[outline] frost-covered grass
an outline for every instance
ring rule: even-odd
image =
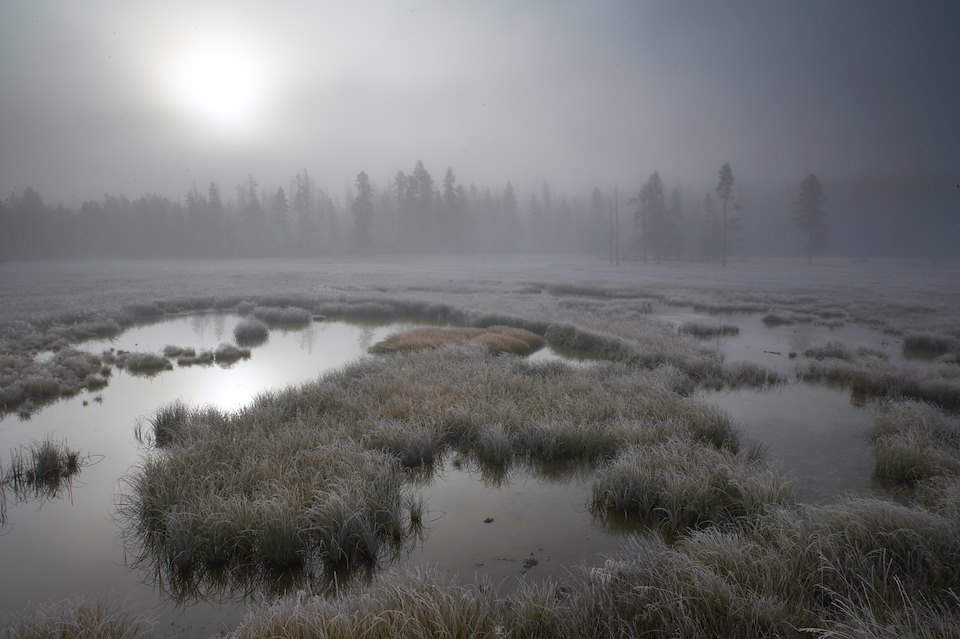
[[[956,410],[960,407],[960,370],[949,364],[940,363],[923,365],[895,364],[869,354],[853,356],[849,359],[840,359],[833,357],[810,361],[806,365],[797,369],[797,376],[804,380],[840,384],[870,395],[886,398],[904,398],[922,400],[944,408]]]
[[[269,335],[269,328],[266,323],[258,319],[250,318],[243,318],[235,327],[233,332],[235,341],[240,345],[244,346],[249,345],[257,345],[266,341]]]
[[[197,365],[210,365],[214,363],[215,359],[214,351],[206,350],[197,353],[181,355],[177,359],[178,366],[187,367]]]
[[[668,544],[656,535],[632,538],[609,561],[564,584],[534,583],[508,595],[487,584],[465,586],[434,576],[387,575],[332,597],[292,596],[252,610],[235,636],[546,636],[569,637],[622,636],[952,636],[957,626],[959,491],[951,468],[940,429],[907,436],[929,468],[910,481],[921,506],[849,498],[826,506],[795,506],[777,474],[744,453],[735,427],[723,414],[688,397],[699,388],[783,384],[780,376],[752,362],[726,362],[708,344],[687,338],[656,320],[656,309],[675,304],[706,312],[771,314],[795,323],[859,323],[901,334],[915,332],[953,337],[960,308],[960,279],[952,268],[891,270],[882,265],[816,265],[810,269],[770,268],[769,261],[733,262],[726,271],[684,264],[672,269],[626,262],[619,270],[592,262],[446,261],[438,258],[403,263],[169,264],[110,273],[110,286],[80,284],[66,293],[46,288],[47,277],[6,297],[0,316],[0,397],[13,396],[19,407],[109,381],[98,355],[89,370],[53,363],[79,341],[175,313],[215,310],[256,317],[256,309],[300,309],[299,316],[403,320],[481,328],[504,323],[542,335],[547,342],[603,361],[585,369],[494,356],[464,345],[371,358],[305,386],[268,394],[236,414],[174,406],[142,427],[159,448],[149,453],[123,490],[120,509],[143,561],[173,580],[223,579],[233,569],[262,571],[275,584],[279,573],[321,571],[338,564],[372,565],[408,538],[422,512],[407,468],[425,472],[444,454],[456,453],[485,468],[575,460],[599,471],[598,484],[624,470],[620,484],[636,503],[658,502],[650,521],[677,521],[682,532]],[[803,375],[889,396],[921,396],[947,407],[958,395],[954,363],[894,364],[871,352],[829,343],[808,353]],[[899,429],[875,441],[905,459]],[[214,353],[168,355],[182,365],[213,362]],[[17,282],[29,268],[7,264]]]
[[[230,365],[242,359],[248,359],[251,355],[250,349],[242,348],[232,344],[226,343],[221,343],[213,352],[213,356],[216,363],[223,365]],[[201,362],[191,362],[194,363],[203,363]]]
[[[736,325],[724,324],[709,324],[698,322],[685,322],[678,327],[678,332],[691,335],[695,337],[703,339],[726,336],[734,336],[739,334],[739,329]]]
[[[671,437],[663,443],[632,447],[624,451],[603,471],[593,487],[592,507],[603,514],[609,511],[635,515],[672,530],[703,526],[721,520],[744,516],[757,516],[770,506],[792,503],[795,498],[791,483],[781,474],[761,462],[698,442]]]
[[[126,611],[123,606],[110,602],[86,600],[83,596],[57,603],[41,606],[23,612],[9,622],[0,635],[5,639],[145,639],[155,636],[149,622]]]
[[[517,461],[588,460],[598,462],[630,446],[660,442],[674,436],[735,452],[739,445],[739,435],[722,412],[678,394],[688,384],[683,374],[669,366],[647,371],[614,364],[585,371],[494,356],[482,348],[462,346],[398,353],[388,358],[363,360],[311,384],[259,397],[252,406],[235,414],[174,404],[161,409],[142,429],[163,451],[149,455],[127,483],[121,507],[134,548],[147,561],[176,566],[181,571],[205,570],[218,565],[263,566],[264,570],[305,566],[376,563],[383,553],[403,542],[409,528],[405,515],[402,466],[429,466],[446,450],[456,450],[488,466],[502,467]]]
[[[821,346],[810,348],[804,351],[803,356],[817,360],[834,359],[841,360],[847,362],[852,362],[858,358],[862,358],[871,357],[879,359],[888,359],[888,355],[885,352],[867,347],[862,347],[852,348],[841,342],[832,339]]]
[[[165,370],[172,370],[173,366],[169,360],[165,357],[154,353],[140,352],[119,352],[116,357],[116,365],[135,375],[153,375]]]
[[[521,328],[495,325],[487,328],[421,328],[396,333],[373,345],[370,350],[375,353],[387,353],[428,349],[450,344],[475,344],[483,347],[492,353],[509,353],[517,355],[527,355],[543,347],[543,338],[536,334]]]
[[[19,408],[28,413],[40,406],[63,397],[73,396],[84,390],[95,390],[103,387],[109,374],[109,368],[104,371],[100,356],[68,348],[56,353],[46,361],[39,362],[22,354],[0,355],[0,410],[11,411]]]
[[[875,476],[887,482],[906,483],[946,476],[960,476],[960,418],[947,415],[933,406],[915,402],[888,402],[883,404],[870,433],[870,439],[875,451]]]
[[[168,345],[164,347],[163,352],[164,357],[173,359],[183,357],[196,357],[196,350],[191,347],[182,347],[174,345]]]
[[[436,573],[393,574],[380,577],[369,587],[330,598],[298,595],[252,611],[232,637],[395,637],[608,637],[612,636],[675,637],[822,637],[913,636],[950,637],[958,622],[956,589],[960,583],[956,528],[937,515],[889,502],[849,499],[830,506],[779,507],[759,516],[691,532],[670,545],[654,534],[629,538],[618,553],[563,585],[550,582],[524,585],[514,595],[499,596],[496,587],[482,582],[461,586]]]

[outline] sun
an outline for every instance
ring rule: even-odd
[[[188,48],[174,58],[170,68],[169,81],[171,96],[179,109],[198,125],[221,133],[236,134],[248,132],[256,127],[265,97],[265,75],[262,61],[249,49],[234,43],[226,42],[203,42]]]

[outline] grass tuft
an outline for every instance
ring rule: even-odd
[[[183,357],[195,357],[196,353],[195,349],[190,347],[181,347],[173,345],[166,345],[163,351],[164,357],[173,359]]]
[[[678,332],[682,334],[688,334],[703,339],[726,336],[735,336],[739,334],[739,329],[736,325],[722,324],[708,324],[696,322],[685,322],[678,328]]]
[[[230,365],[242,359],[249,359],[251,352],[248,348],[241,348],[229,343],[221,343],[213,352],[213,356],[216,363],[223,365]]]
[[[269,335],[269,328],[265,322],[252,318],[244,318],[234,327],[234,337],[237,343],[242,346],[246,346],[259,345],[266,341]]]
[[[721,520],[744,516],[757,516],[770,506],[793,503],[794,489],[782,475],[761,463],[696,442],[672,438],[666,442],[627,449],[604,471],[593,487],[592,509],[601,513],[614,512],[632,514],[672,530],[699,527]]]
[[[960,476],[960,418],[947,415],[933,406],[917,402],[883,402],[869,436],[875,452],[875,462],[874,475],[881,480],[894,483],[907,484],[942,476]]]
[[[65,442],[56,441],[49,437],[41,441],[33,443],[26,448],[22,447],[13,453],[10,466],[0,479],[0,492],[5,486],[10,486],[18,500],[39,499],[49,499],[57,497],[71,485],[72,478],[79,473],[87,461],[79,452],[68,447]]]
[[[153,636],[151,624],[143,618],[134,616],[122,608],[102,601],[89,601],[80,597],[57,604],[49,604],[24,612],[3,631],[2,636],[6,639],[146,639]]]
[[[117,365],[131,373],[137,375],[152,375],[159,372],[172,369],[172,365],[168,359],[160,355],[152,353],[130,352],[119,352],[117,358]]]

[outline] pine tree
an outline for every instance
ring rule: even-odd
[[[353,237],[355,247],[362,250],[370,246],[372,239],[373,227],[373,198],[374,192],[366,173],[362,170],[357,176],[355,182],[358,193],[351,206],[351,210],[354,216],[353,225]]]
[[[728,234],[729,230],[736,227],[737,223],[737,219],[730,216],[730,212],[738,208],[733,198],[733,191],[734,177],[729,163],[725,163],[721,168],[719,174],[719,179],[716,191],[722,203],[722,226],[721,259],[723,267],[726,265],[728,250]]]
[[[806,234],[806,242],[805,247],[808,259],[808,265],[812,263],[812,257],[814,253],[822,248],[826,241],[827,225],[825,219],[824,204],[826,199],[821,183],[815,174],[811,173],[801,183],[793,219],[800,230]]]

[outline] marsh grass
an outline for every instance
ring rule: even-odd
[[[897,399],[903,398],[925,401],[950,410],[960,409],[960,371],[948,364],[929,364],[924,366],[894,365],[883,359],[870,356],[859,356],[849,361],[835,358],[809,361],[805,367],[798,367],[796,376],[807,381],[819,381],[847,386],[856,391],[877,397]]]
[[[99,356],[65,347],[44,361],[37,361],[30,357],[10,355],[0,355],[0,411],[18,411],[28,416],[35,410],[58,399],[73,396],[84,390],[97,390],[105,380],[102,361]]]
[[[0,491],[10,487],[18,501],[33,499],[50,499],[59,497],[65,490],[69,490],[72,480],[89,461],[77,451],[68,447],[65,442],[48,438],[12,452],[10,465],[0,480]]]
[[[117,366],[126,370],[132,374],[148,376],[156,374],[162,371],[171,370],[173,367],[171,363],[166,357],[152,353],[119,351],[117,354],[116,361]]]
[[[205,366],[212,365],[215,361],[215,355],[213,351],[209,350],[205,350],[192,355],[183,355],[177,358],[177,366],[186,367],[197,365]]]
[[[269,335],[269,328],[266,323],[258,319],[250,318],[243,318],[235,327],[233,333],[236,341],[238,345],[245,346],[259,345],[265,342]]]
[[[416,530],[402,485],[411,477],[403,468],[430,470],[443,453],[455,450],[476,461],[492,484],[514,463],[571,460],[599,461],[628,446],[680,436],[736,451],[740,439],[724,413],[677,394],[687,378],[669,365],[650,371],[615,365],[580,372],[561,367],[545,375],[535,363],[492,355],[477,346],[401,353],[391,358],[362,360],[310,384],[258,397],[253,405],[234,414],[173,404],[162,409],[142,427],[163,450],[149,455],[123,486],[119,507],[131,552],[155,570],[176,570],[184,583],[203,582],[214,567],[250,567],[255,574],[264,570],[331,570],[338,566],[375,566],[407,543]]]
[[[4,639],[147,639],[154,636],[151,623],[142,617],[134,616],[121,606],[108,602],[76,598],[55,604],[49,604],[23,612],[6,627],[0,634]]]
[[[935,354],[942,354],[954,351],[960,351],[960,340],[949,334],[924,332],[925,333],[909,333],[904,336],[903,344],[905,349],[919,351],[923,351]]]
[[[769,506],[793,503],[795,495],[792,485],[782,474],[760,462],[695,441],[671,438],[664,442],[643,446],[634,446],[624,451],[603,471],[593,487],[592,508],[601,513],[606,511],[633,514],[671,530],[699,527],[725,519],[762,514]]]
[[[142,565],[175,570],[183,583],[203,582],[210,569],[247,567],[252,572],[299,569],[317,558],[322,573],[325,566],[376,564],[390,545],[402,544],[404,527],[401,500],[402,475],[398,464],[387,454],[362,449],[313,424],[281,422],[276,413],[264,407],[227,415],[211,409],[190,409],[179,405],[162,409],[152,423],[164,445],[164,453],[150,455],[129,478],[117,508],[126,522],[127,543]]]
[[[942,476],[960,476],[960,418],[947,415],[930,404],[908,402],[886,402],[882,404],[869,435],[875,451],[875,460],[874,476],[881,480],[897,484],[906,484]]]
[[[174,345],[166,345],[163,350],[163,356],[172,359],[184,357],[196,357],[196,350],[191,347],[182,347]]]
[[[760,318],[765,325],[771,327],[787,325],[791,325],[796,322],[793,318],[779,314],[773,313],[769,313]]]
[[[214,361],[218,364],[228,366],[233,364],[242,359],[249,359],[251,355],[250,349],[246,348],[242,348],[232,344],[226,343],[221,343],[213,352]],[[202,363],[200,362],[192,362],[195,363]]]
[[[888,359],[888,355],[881,350],[864,347],[851,348],[839,341],[829,341],[821,346],[811,348],[804,351],[803,356],[816,360],[835,359],[847,362],[852,362],[860,358],[866,358],[870,357],[883,360]]]
[[[379,577],[367,588],[345,590],[334,598],[291,596],[252,612],[231,637],[396,637],[588,637],[637,636],[661,638],[684,637],[733,637],[874,636],[949,636],[957,621],[957,539],[945,519],[891,502],[849,499],[830,506],[774,507],[763,514],[689,532],[670,544],[655,532],[629,537],[617,554],[561,585],[551,581],[521,585],[517,592],[503,597],[492,584],[482,582],[460,587],[437,573],[390,574]]]
[[[370,351],[374,353],[392,353],[436,348],[447,345],[458,344],[477,344],[492,353],[508,353],[518,355],[527,355],[543,347],[543,339],[538,335],[521,328],[494,325],[486,328],[420,328],[393,334],[371,347]]]
[[[162,406],[155,412],[153,417],[146,419],[146,424],[140,421],[135,430],[136,439],[143,445],[153,445],[160,447],[168,445],[180,439],[185,432],[190,421],[199,417],[199,413],[195,413],[187,405],[180,401]]]
[[[736,325],[724,324],[709,324],[697,322],[684,322],[678,329],[678,333],[691,335],[700,339],[704,339],[727,336],[735,336],[739,334],[739,329]]]
[[[498,624],[497,604],[488,585],[459,587],[438,572],[424,572],[378,580],[360,596],[345,593],[333,598],[310,597],[294,600],[284,600],[251,613],[231,636],[235,639],[261,637],[322,637],[333,639],[364,637],[374,639],[403,636],[411,638],[454,637],[496,637]]]

